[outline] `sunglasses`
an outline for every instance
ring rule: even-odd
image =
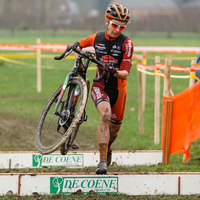
[[[123,31],[126,27],[126,25],[122,25],[115,23],[117,22],[109,21],[112,27],[115,29],[119,28],[120,31]]]

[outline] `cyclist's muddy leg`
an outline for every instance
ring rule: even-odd
[[[118,135],[121,125],[122,124],[113,124],[111,121],[109,127],[110,135],[110,139],[108,145],[108,150],[109,150],[113,142],[114,142]]]
[[[99,149],[100,157],[100,163],[103,162],[107,162],[107,156],[108,144],[110,137],[109,127],[111,116],[111,109],[110,104],[106,101],[102,101],[97,105],[97,109],[100,115],[100,122],[97,131],[97,140]]]

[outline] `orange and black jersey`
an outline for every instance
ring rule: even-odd
[[[132,58],[133,50],[133,46],[132,42],[128,37],[123,34],[121,34],[116,38],[111,38],[108,34],[107,36],[107,31],[105,32],[101,32],[91,35],[90,36],[79,41],[80,42],[79,46],[83,48],[85,47],[92,46],[95,48],[96,58],[101,61],[105,64],[107,64],[113,60],[115,64],[114,67],[119,70],[125,70],[129,73],[130,71]],[[113,88],[118,89],[120,88],[120,81],[118,84],[118,80],[115,76],[110,76],[108,83],[104,80],[105,87]],[[102,72],[101,68],[97,65],[97,70],[96,77],[100,76]],[[125,80],[122,82],[126,82]]]
[[[132,42],[128,37],[121,33],[117,38],[111,38],[107,33],[107,31],[104,32],[100,32],[92,35],[79,41],[79,46],[83,48],[90,46],[93,46],[95,49],[96,58],[105,64],[107,64],[112,61],[114,61],[114,67],[119,70],[125,70],[129,73],[130,72],[133,50],[133,46]],[[91,92],[91,96],[96,106],[102,101],[106,101],[110,103],[112,110],[111,123],[121,124],[123,119],[125,107],[126,99],[126,85],[127,81],[125,80],[119,79],[111,75],[107,83],[106,78],[99,82],[93,82]],[[97,65],[96,78],[100,77],[102,73],[101,67]]]

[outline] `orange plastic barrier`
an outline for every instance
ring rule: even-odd
[[[151,70],[153,71],[157,69],[157,70],[161,69],[165,69],[165,63],[156,63],[155,67],[154,65],[147,65],[142,63],[138,63],[137,66],[137,67],[142,68],[147,68],[145,69]],[[171,71],[184,72],[189,73],[193,71],[195,71],[195,69],[193,69],[186,67],[175,65],[171,65]],[[199,64],[195,64],[195,65],[191,65],[194,67],[195,66],[196,69],[198,66],[200,69],[200,65]]]
[[[170,47],[162,46],[134,46],[134,51],[137,52],[160,52],[177,53],[200,53],[200,47]],[[22,48],[28,50],[35,50],[36,46],[37,45],[26,45],[0,44],[0,50],[19,50]],[[55,51],[56,48],[58,51],[62,51],[66,48],[66,44],[62,44],[46,43],[41,43],[40,46],[46,51],[47,49],[51,51]]]
[[[142,64],[144,63],[138,62],[137,65],[138,68],[143,68],[154,71],[156,70],[156,66],[152,65]]]
[[[193,67],[196,69],[200,69],[200,63],[196,63],[198,64],[192,64],[192,68]]]
[[[39,47],[41,51],[47,51],[60,52],[64,52],[66,48],[66,44],[47,43],[40,43],[42,44],[33,45],[29,45],[13,44],[0,44],[0,50],[20,50],[25,51],[23,50],[33,51],[31,50],[36,51]],[[133,54],[132,58],[138,59],[141,55],[137,54]],[[91,50],[94,51],[94,49],[93,47],[90,47],[86,48]]]
[[[188,73],[191,72],[191,68],[181,66],[175,65],[171,65],[171,71],[184,72]],[[156,63],[156,66],[160,68],[161,69],[165,69],[165,63]]]
[[[36,45],[27,45],[13,44],[0,44],[0,50],[35,50],[36,46],[35,48]]]
[[[200,125],[199,121],[200,109],[200,81],[180,93],[174,96],[167,97],[163,97],[163,104],[162,125],[162,145],[163,143],[163,130],[164,126],[165,106],[165,101],[168,100],[173,100],[173,111],[172,120],[171,141],[170,154],[174,154],[181,153],[185,154],[185,158],[183,162],[185,162],[190,156],[189,148],[187,151],[184,146],[188,145],[197,139],[200,138]]]
[[[66,48],[66,44],[52,44],[46,43],[42,43],[38,45],[28,45],[12,44],[0,44],[0,50],[34,50],[34,51],[38,49],[36,48],[40,48],[41,51],[46,51],[63,52]]]

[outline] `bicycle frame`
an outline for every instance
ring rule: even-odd
[[[82,58],[83,57],[79,56],[78,57],[76,60],[75,65],[72,69],[72,71],[68,73],[64,82],[63,85],[60,95],[55,107],[54,114],[62,118],[65,117],[66,117],[66,121],[67,121],[70,115],[70,113],[69,108],[70,108],[73,101],[74,97],[79,94],[80,87],[78,85],[77,88],[72,90],[70,97],[69,102],[66,113],[68,115],[63,114],[63,115],[61,114],[57,111],[64,94],[68,83],[71,76],[78,76],[79,69],[78,71],[78,69],[80,65],[82,62]],[[82,72],[86,73],[89,62],[86,62],[86,64],[87,65],[83,66],[84,71]],[[83,74],[83,73],[80,76],[84,78],[85,78]]]
[[[75,66],[73,67],[71,72],[67,74],[66,78],[63,85],[60,95],[55,107],[54,114],[62,118],[64,117],[69,117],[69,114],[67,114],[67,116],[64,113],[63,115],[58,112],[58,110],[59,104],[60,104],[66,88],[71,76],[78,76],[79,73],[84,80],[86,79],[86,75],[87,69],[89,65],[90,61],[91,61],[99,65],[105,69],[104,62],[103,63],[95,59],[91,56],[91,52],[93,55],[94,53],[95,52],[87,51],[84,53],[78,49],[77,48],[79,44],[79,42],[76,42],[75,44],[71,46],[67,46],[67,48],[65,52],[60,56],[59,57],[55,57],[54,59],[59,60],[68,56],[73,51],[74,51],[79,54],[78,58],[76,59]],[[74,92],[78,93],[78,92],[80,88],[77,87],[75,91],[73,91],[71,96],[70,97],[70,101],[68,107],[69,108],[72,102],[74,94]],[[103,79],[105,72],[105,70],[104,70],[101,76],[102,77],[96,78],[98,79],[93,79],[93,81],[99,81]],[[84,65],[83,65],[82,58],[88,59],[87,60],[84,67]],[[81,70],[79,70],[79,68],[81,65]],[[68,109],[66,111],[70,113]]]

